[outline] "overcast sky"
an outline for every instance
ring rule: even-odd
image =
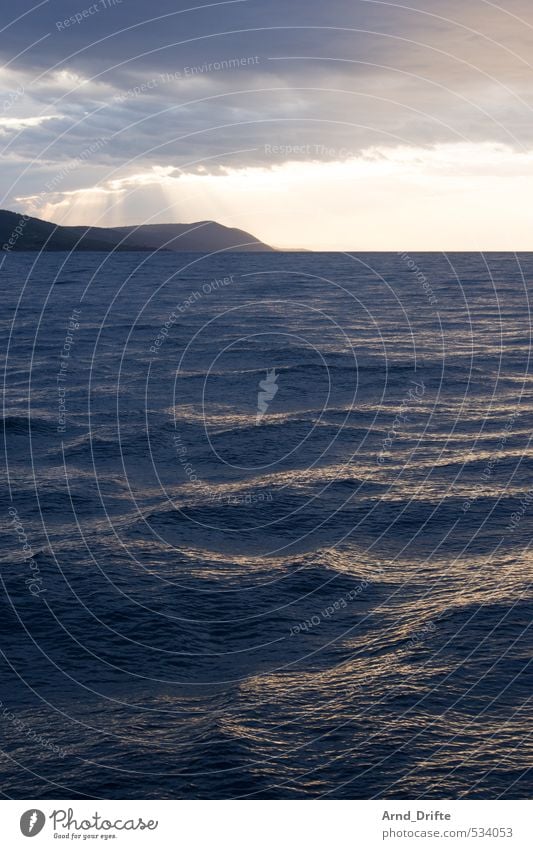
[[[44,217],[59,223],[103,225],[212,219],[246,229],[275,246],[339,250],[533,250],[533,52],[533,5],[530,0],[507,0],[501,5],[483,0],[415,0],[402,4],[370,0],[241,0],[219,3],[131,0],[47,0],[37,4],[21,0],[4,6],[0,29],[0,83],[1,207]]]

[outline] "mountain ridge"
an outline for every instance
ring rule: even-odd
[[[203,221],[186,224],[175,223],[163,224],[146,224],[114,227],[70,226],[57,225],[48,221],[7,210],[0,210],[0,251],[8,252],[13,251],[104,251],[139,251],[148,252],[156,250],[208,253],[220,251],[255,252],[272,252],[274,248],[263,243],[251,234],[237,228],[231,228],[213,221]]]

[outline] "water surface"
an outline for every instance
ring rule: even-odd
[[[2,494],[0,784],[4,798],[523,798],[531,795],[531,516],[533,512],[531,431],[530,310],[533,255],[331,254],[110,255],[7,255],[1,271],[0,320],[6,337],[3,427],[7,482]]]

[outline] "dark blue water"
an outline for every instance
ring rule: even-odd
[[[4,797],[27,798],[420,798],[522,798],[531,795],[531,519],[533,515],[531,327],[532,255],[349,255],[334,254],[196,255],[12,254],[2,264],[0,321],[6,337],[3,429],[7,478],[3,488],[0,635],[0,786]]]

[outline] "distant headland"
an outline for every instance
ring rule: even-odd
[[[163,250],[177,252],[195,252],[206,253],[222,251],[255,252],[270,252],[274,249],[243,230],[227,227],[212,221],[203,221],[187,224],[147,224],[119,227],[62,226],[23,214],[0,209],[0,251],[97,251],[101,252],[122,251],[146,251]]]

